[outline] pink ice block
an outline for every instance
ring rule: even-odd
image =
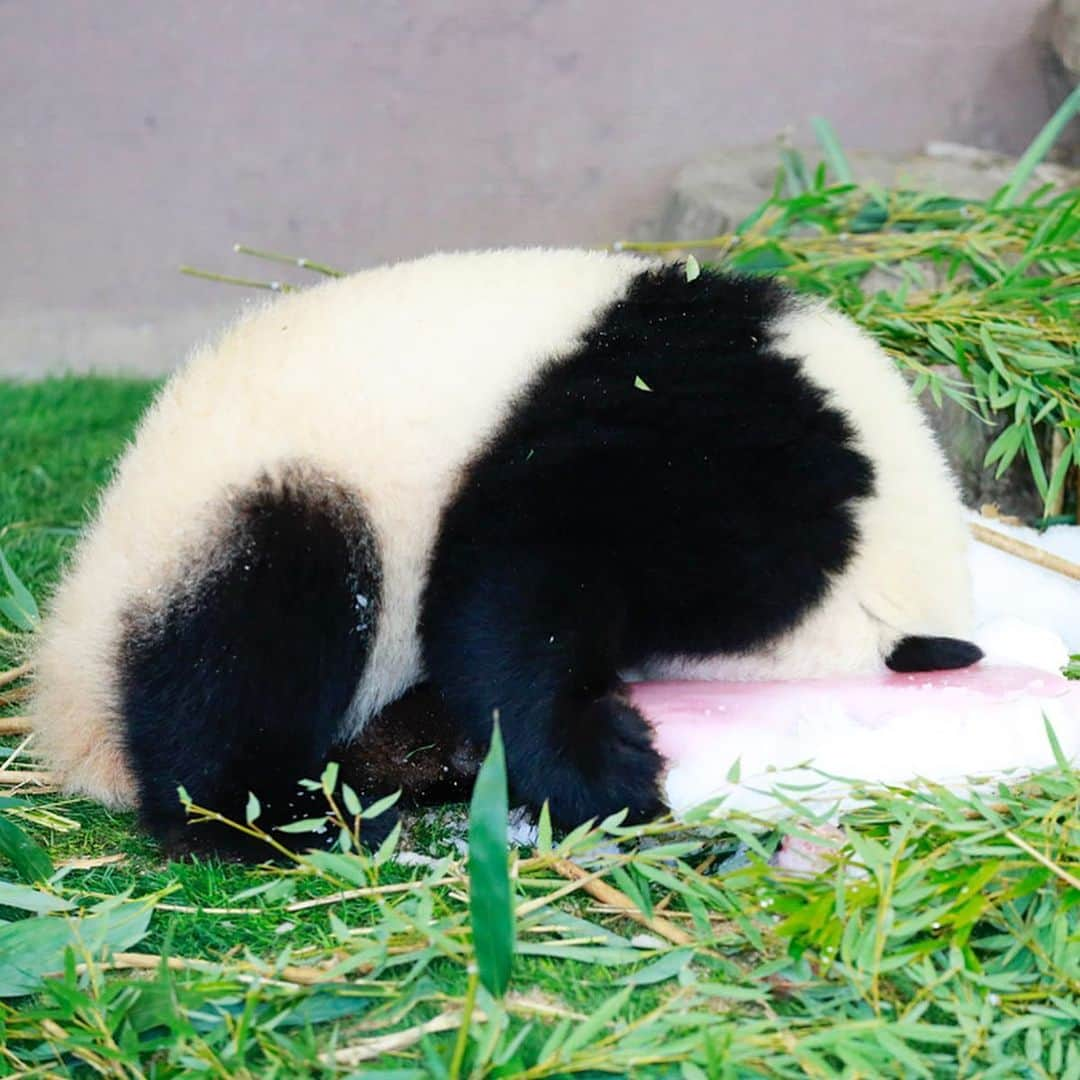
[[[1048,717],[1067,756],[1080,758],[1080,685],[1041,670],[982,665],[959,671],[765,683],[643,682],[631,686],[631,698],[655,727],[657,747],[669,761],[668,794],[673,808],[683,808],[718,794],[727,794],[732,805],[761,810],[760,791],[779,782],[799,784],[826,774],[889,784],[919,778],[962,786],[964,777],[1051,766],[1055,757],[1042,720]],[[738,782],[726,780],[736,759],[740,762]]]

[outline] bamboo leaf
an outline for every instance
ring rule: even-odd
[[[650,985],[665,981],[676,976],[685,969],[693,957],[693,949],[677,949],[663,956],[659,959],[643,968],[618,980],[619,985],[635,986]]]
[[[825,155],[826,160],[833,174],[838,181],[845,184],[853,182],[853,174],[845,155],[832,127],[826,119],[822,117],[816,116],[811,119],[811,127]]]
[[[81,953],[99,956],[110,950],[128,949],[146,935],[154,908],[152,903],[142,901],[112,904],[82,918],[68,918],[61,915],[39,916],[0,926],[0,997],[22,996],[37,991],[45,975],[63,970],[66,949],[77,948]]]
[[[1069,473],[1070,466],[1076,458],[1077,448],[1076,444],[1070,442],[1065,448],[1059,460],[1055,465],[1045,497],[1046,505],[1052,505],[1063,488]]]
[[[400,799],[402,792],[398,789],[390,794],[379,799],[361,810],[360,814],[361,820],[370,820],[378,817],[394,806]]]
[[[481,983],[493,997],[502,998],[509,984],[515,941],[515,928],[511,886],[508,869],[509,851],[507,826],[508,802],[505,758],[500,730],[496,719],[488,752],[476,780],[470,808],[469,825],[469,906],[474,948]]]
[[[56,895],[26,886],[13,884],[5,881],[0,881],[0,905],[38,914],[47,914],[71,909],[74,905],[70,901]]]
[[[21,828],[4,816],[0,816],[0,855],[8,860],[20,878],[28,884],[46,880],[54,873],[53,864],[47,852]]]
[[[277,831],[293,834],[304,833],[315,833],[325,831],[328,820],[326,816],[304,819],[276,827]]]
[[[634,990],[634,986],[627,986],[611,996],[592,1012],[589,1018],[571,1031],[561,1049],[561,1055],[565,1059],[577,1050],[587,1046],[614,1018],[625,1006]]]
[[[348,783],[342,784],[342,798],[348,813],[354,817],[360,816],[362,810],[362,806],[360,800],[355,791]]]
[[[1080,86],[1077,86],[1050,118],[1020,158],[1004,187],[994,197],[993,204],[1000,208],[1006,208],[1012,205],[1040,162],[1044,159],[1074,116],[1080,111]]]

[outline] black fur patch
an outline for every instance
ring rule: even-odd
[[[254,792],[263,806],[258,825],[264,829],[326,812],[325,798],[298,789],[298,779],[318,778],[368,657],[380,603],[380,567],[363,509],[350,493],[311,469],[295,465],[277,481],[265,478],[232,498],[225,511],[226,526],[210,552],[192,553],[193,568],[163,607],[131,609],[126,616],[120,659],[122,708],[128,751],[138,781],[141,818],[166,846],[264,858],[273,854],[268,845],[250,842],[234,830],[214,825],[187,827],[176,789],[182,784],[195,803],[243,823],[248,791]],[[276,834],[299,847],[320,846],[319,836]],[[388,831],[392,815],[384,815],[372,824]]]
[[[657,778],[661,764],[644,721],[621,697],[616,672],[654,656],[736,653],[759,646],[792,627],[823,596],[831,577],[845,568],[858,542],[852,506],[873,491],[872,464],[854,448],[852,427],[790,359],[770,344],[769,324],[792,301],[770,280],[703,273],[691,283],[677,265],[640,275],[626,296],[603,315],[575,353],[546,370],[473,464],[441,525],[425,599],[422,634],[429,676],[474,740],[485,742],[497,713],[505,737],[511,781],[518,796],[535,805],[549,798],[555,818],[567,824],[629,806],[632,819],[652,815],[659,806]]]
[[[341,763],[340,778],[356,791],[365,805],[384,795],[401,790],[401,807],[418,807],[442,803],[468,801],[481,761],[480,751],[467,737],[462,727],[451,718],[439,694],[427,683],[413,688],[370,720],[356,738],[331,750],[330,758]]]
[[[955,638],[926,636],[909,636],[900,640],[886,660],[886,665],[892,670],[898,672],[924,672],[965,668],[979,661],[984,655],[981,649],[972,642]]]

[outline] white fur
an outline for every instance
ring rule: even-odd
[[[162,598],[193,566],[198,575],[207,537],[221,527],[222,494],[300,457],[361,494],[377,534],[383,566],[383,606],[368,669],[350,709],[352,730],[423,675],[415,623],[438,518],[468,457],[496,427],[535,373],[573,349],[594,319],[649,263],[634,256],[539,249],[435,256],[362,273],[276,300],[239,320],[214,347],[199,350],[163,391],[143,422],[53,603],[37,654],[36,724],[41,747],[68,787],[116,806],[131,803],[135,792],[120,743],[114,661],[121,612],[137,597]],[[776,339],[849,415],[877,472],[877,494],[860,507],[861,552],[821,607],[796,629],[762,653],[694,666],[693,674],[741,678],[786,677],[876,669],[890,645],[905,633],[966,633],[968,605],[964,525],[940,455],[890,360],[848,321],[824,308],[803,308],[774,327]],[[687,674],[688,664],[656,664],[656,673]]]

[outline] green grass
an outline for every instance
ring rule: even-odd
[[[42,595],[54,584],[63,552],[69,547],[74,530],[80,528],[92,503],[109,476],[112,463],[153,394],[154,385],[143,381],[93,378],[59,379],[24,385],[0,384],[0,545],[17,573]]]
[[[508,896],[537,907],[516,919],[509,995],[498,1001],[470,971],[474,963],[501,971],[510,958],[505,934],[484,936],[484,949],[474,953],[467,900],[470,868],[449,858],[419,869],[357,855],[314,858],[286,867],[252,869],[212,862],[164,863],[128,815],[51,794],[0,809],[0,818],[40,847],[55,866],[70,857],[121,856],[121,862],[53,875],[22,853],[0,863],[0,878],[24,888],[0,913],[0,989],[14,960],[30,970],[34,992],[0,1002],[0,1075],[219,1076],[358,1075],[364,1063],[334,1065],[324,1055],[435,1019],[447,1025],[369,1063],[404,1076],[504,1076],[621,1075],[686,1077],[797,1076],[1080,1076],[1080,778],[1062,768],[980,798],[917,789],[881,793],[845,821],[847,841],[815,879],[787,876],[765,862],[795,819],[762,834],[744,820],[578,834],[556,851],[542,834],[538,853],[518,852]],[[4,550],[36,595],[46,597],[62,557],[154,387],[139,383],[71,379],[0,387],[0,514]],[[672,944],[576,891],[549,901],[568,882],[554,870],[557,856],[597,871],[647,912],[662,901],[689,944]],[[488,856],[478,867],[491,924],[499,919],[498,783],[488,783],[475,834]],[[204,962],[204,969],[107,971],[102,941],[124,950]],[[412,879],[415,888],[292,910],[299,902]],[[445,853],[449,825],[436,819],[413,831],[412,848]],[[318,986],[296,985],[297,969],[317,973]],[[50,915],[26,910],[47,903],[71,905]],[[95,905],[119,896],[118,907],[100,912]]]

